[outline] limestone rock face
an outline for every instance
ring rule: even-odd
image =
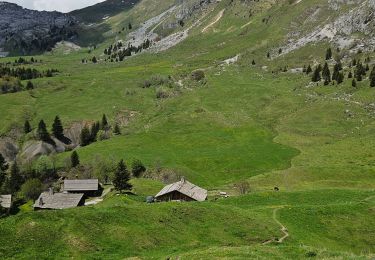
[[[7,161],[14,161],[19,151],[19,148],[17,144],[10,138],[1,138],[0,141],[0,152],[4,157]]]
[[[27,54],[41,52],[53,47],[57,42],[74,38],[76,36],[75,29],[76,22],[74,18],[69,15],[57,12],[37,11],[22,8],[22,7],[15,4],[4,2],[0,2],[0,47],[5,52],[17,53],[22,54]]]

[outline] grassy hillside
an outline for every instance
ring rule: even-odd
[[[204,203],[172,203],[145,205],[144,196],[155,194],[163,185],[159,180],[141,179],[133,180],[135,195],[118,195],[112,193],[99,205],[63,211],[27,212],[27,205],[16,215],[0,220],[0,258],[80,258],[121,259],[129,257],[149,258],[214,259],[226,258],[295,259],[314,257],[321,259],[366,259],[374,257],[375,247],[374,227],[375,187],[375,124],[373,103],[375,92],[366,78],[354,88],[348,78],[340,85],[309,84],[312,76],[290,70],[325,62],[325,50],[331,45],[325,41],[307,45],[293,52],[277,57],[274,51],[285,44],[288,34],[298,26],[306,30],[338,15],[331,16],[326,1],[221,1],[203,13],[200,22],[189,31],[189,37],[174,47],[159,53],[145,51],[122,62],[105,62],[104,49],[119,39],[126,39],[129,29],[119,35],[119,30],[130,22],[136,30],[145,21],[170,8],[175,1],[164,1],[156,6],[153,0],[143,0],[130,9],[116,13],[99,25],[105,27],[101,44],[94,50],[82,49],[65,54],[60,49],[36,58],[44,61],[33,66],[43,71],[52,67],[61,71],[56,77],[34,79],[35,90],[0,95],[0,134],[12,137],[22,131],[24,120],[29,119],[35,129],[40,119],[44,119],[50,127],[55,116],[59,115],[66,128],[77,122],[97,121],[106,113],[111,124],[121,122],[121,135],[77,149],[82,165],[93,165],[98,157],[129,161],[139,158],[151,172],[163,171],[184,176],[190,181],[209,190],[210,200]],[[239,197],[234,185],[240,181],[249,181],[250,193]],[[321,9],[315,21],[305,25],[302,19],[317,6]],[[289,235],[282,243],[262,243],[282,237],[279,223],[285,226]],[[71,152],[57,155],[57,166],[62,169]],[[190,76],[195,69],[204,71],[205,79],[198,82]],[[214,195],[220,190],[228,191],[232,198],[215,200]],[[349,57],[364,60],[368,55],[373,61],[375,53],[355,53]],[[146,80],[152,82],[162,78],[165,82],[142,89]],[[196,21],[191,17],[184,28],[166,29],[165,34],[184,29]],[[97,57],[100,62],[83,64],[82,59]],[[345,75],[352,69],[348,66],[350,59],[343,59]],[[87,17],[100,5],[81,12]],[[21,136],[16,142],[22,147],[25,136]],[[334,55],[342,55],[343,51],[333,50]],[[279,187],[281,192],[273,192],[274,187]],[[156,30],[164,30],[161,22]],[[271,52],[273,57],[267,58],[267,52]],[[1,62],[13,60],[8,57]]]

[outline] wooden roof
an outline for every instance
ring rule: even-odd
[[[12,195],[0,195],[0,204],[2,207],[7,209],[11,208],[12,200]]]
[[[201,188],[187,181],[183,178],[182,177],[181,181],[165,186],[155,197],[157,198],[172,192],[177,191],[197,201],[205,201],[207,198],[207,190]]]
[[[90,179],[80,180],[76,179],[78,180],[64,180],[64,191],[68,191],[72,192],[77,191],[97,191],[99,188],[99,183],[98,179]]]
[[[85,194],[67,193],[59,193],[43,192],[39,197],[34,204],[34,208],[47,209],[64,209],[77,207],[80,203],[84,195]]]

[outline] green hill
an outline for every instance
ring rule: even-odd
[[[5,149],[1,142],[9,139],[21,149],[17,158],[23,171],[40,168],[46,159],[62,175],[99,177],[96,169],[102,162],[109,163],[124,159],[129,164],[135,158],[140,159],[148,170],[142,179],[132,179],[135,195],[117,195],[113,191],[98,205],[61,211],[33,212],[25,204],[17,214],[0,220],[0,257],[7,259],[53,258],[148,259],[222,259],[302,259],[312,257],[320,259],[368,259],[374,257],[375,135],[374,105],[375,89],[370,87],[371,72],[375,56],[370,44],[374,33],[367,9],[374,8],[369,1],[361,1],[361,5],[348,2],[315,0],[311,1],[163,1],[143,0],[136,3],[109,1],[73,13],[86,22],[97,22],[85,40],[98,42],[95,48],[68,49],[58,48],[35,59],[43,61],[25,66],[41,70],[54,69],[60,71],[51,77],[32,79],[35,89],[0,95],[0,134],[0,153]],[[104,137],[86,147],[76,147],[84,170],[77,173],[67,167],[71,151],[27,161],[23,152],[25,143],[33,140],[38,122],[43,119],[50,129],[55,116],[59,115],[67,131],[76,124],[88,124],[101,119],[105,113],[112,127],[109,138]],[[202,203],[165,203],[149,205],[144,203],[145,196],[156,194],[166,180],[170,182],[181,176],[209,191],[209,201]],[[304,72],[309,64],[313,69],[327,62],[332,76],[335,65],[341,63],[344,82],[312,82],[312,75]],[[122,52],[128,48],[140,46],[151,38],[151,45],[119,61]],[[240,195],[235,185],[246,180],[251,188],[248,194]],[[30,121],[34,132],[23,135],[23,125],[26,118]],[[276,242],[283,235],[280,224],[287,228],[288,237],[280,243]],[[370,69],[358,76],[359,62]],[[227,191],[231,198],[216,198],[219,191]],[[120,127],[121,135],[111,133],[116,124]],[[14,58],[2,58],[0,63],[13,62]],[[325,59],[328,47],[332,52],[332,58]],[[358,23],[348,23],[356,15]]]

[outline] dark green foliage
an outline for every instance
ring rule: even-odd
[[[375,87],[375,66],[374,66],[370,74],[370,78],[369,76],[370,81],[370,85],[371,87]]]
[[[331,75],[328,64],[326,62],[325,64],[322,71],[322,76],[326,84],[327,81],[327,83],[331,82]]]
[[[137,178],[141,176],[141,174],[145,172],[146,170],[145,166],[143,164],[140,160],[136,159],[137,160],[133,160],[132,165],[132,172],[133,176]]]
[[[56,116],[53,123],[52,128],[52,133],[57,139],[62,140],[64,139],[64,131],[61,120],[60,119],[58,116]]]
[[[129,190],[133,187],[132,186],[129,182],[130,178],[130,175],[125,164],[123,160],[121,160],[118,165],[115,171],[114,176],[112,182],[116,190],[120,191],[121,192],[124,190]]]
[[[31,126],[28,120],[26,120],[24,124],[24,133],[26,134],[31,132],[32,130]]]
[[[321,81],[321,66],[319,65],[320,66],[316,67],[313,73],[312,80],[313,82],[317,82]]]
[[[256,65],[256,64],[255,60],[252,60],[252,65]]]
[[[330,48],[328,48],[326,52],[326,57],[325,58],[326,60],[330,60],[332,57],[332,49]]]
[[[352,71],[349,71],[348,76],[348,78],[353,78],[353,74]]]
[[[357,83],[355,79],[353,79],[352,82],[352,87],[357,87]]]
[[[86,125],[82,130],[80,136],[80,145],[84,147],[85,146],[89,145],[90,144],[92,140],[92,136],[88,127]]]
[[[97,58],[94,56],[92,59],[93,64],[94,63],[97,63]]]
[[[25,182],[21,187],[21,192],[24,197],[29,200],[36,200],[39,196],[42,191],[43,193],[43,186],[42,182],[38,179],[33,178],[35,179],[30,179]]]
[[[100,129],[100,124],[99,122],[95,122],[91,127],[90,132],[90,140],[91,142],[95,142],[97,138],[97,135]]]
[[[101,124],[101,129],[104,130],[108,130],[109,125],[108,122],[107,118],[105,114],[103,114]]]
[[[205,78],[205,74],[203,70],[196,70],[192,72],[192,79],[196,81],[200,81],[204,79]]]
[[[7,189],[9,193],[13,194],[18,191],[23,183],[23,176],[22,176],[19,168],[16,162],[14,162],[11,167],[10,170],[10,174],[8,179],[6,183],[6,189]]]
[[[308,65],[307,69],[306,70],[306,74],[310,74],[312,71],[311,65]]]
[[[0,77],[4,78],[6,76],[13,77],[17,78],[21,80],[29,80],[44,77],[52,77],[54,72],[55,73],[59,71],[55,69],[49,69],[46,71],[39,71],[35,69],[30,68],[18,67],[14,68],[7,65],[0,64]]]
[[[117,135],[121,135],[121,131],[119,126],[116,122],[113,133]]]
[[[8,165],[6,161],[5,160],[5,159],[1,153],[0,154],[0,191],[2,187],[2,186],[4,183],[6,179],[6,170],[8,169]]]
[[[334,72],[333,70],[332,80],[338,81],[338,79],[340,71],[340,66],[337,62],[334,66]]]
[[[132,30],[132,24],[130,22],[128,25],[128,29],[131,30]]]
[[[267,58],[270,59],[270,52],[267,53]]]
[[[338,75],[337,80],[337,84],[341,84],[344,80],[344,75],[341,71]]]
[[[49,143],[54,145],[55,144],[53,140],[51,139],[50,135],[47,130],[46,125],[43,120],[41,120],[38,125],[37,134],[39,140]]]
[[[34,89],[34,86],[32,82],[30,81],[28,81],[26,87],[27,90],[31,90]]]
[[[71,167],[75,168],[76,167],[80,164],[79,156],[77,152],[75,151],[73,151],[71,155]]]

